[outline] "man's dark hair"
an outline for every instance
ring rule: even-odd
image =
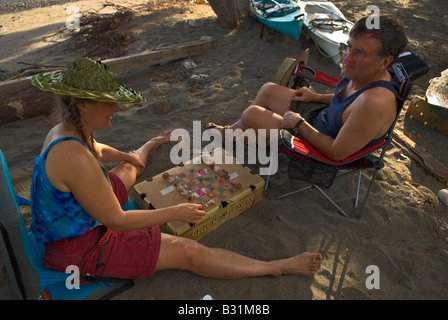
[[[408,40],[405,34],[403,26],[396,18],[396,17],[390,14],[384,14],[376,17],[379,21],[379,28],[375,28],[367,25],[367,20],[369,16],[364,17],[357,21],[351,30],[350,35],[356,38],[361,34],[367,33],[380,41],[381,45],[378,51],[378,56],[383,57],[389,55],[393,55],[393,62],[397,59],[399,54],[407,47]]]

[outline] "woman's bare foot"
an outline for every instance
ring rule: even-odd
[[[138,149],[130,151],[129,154],[136,158],[136,163],[130,162],[132,164],[137,167],[138,173],[144,169],[148,156],[154,152],[160,145],[170,142],[171,131],[163,131],[156,137],[148,141]]]
[[[322,257],[320,253],[310,253],[306,252],[301,254],[287,259],[281,260],[282,264],[281,269],[280,267],[281,274],[310,275],[316,273],[320,269],[322,262]]]
[[[161,144],[167,143],[170,142],[171,131],[163,131],[156,137],[150,140],[151,141],[155,141],[160,143]]]

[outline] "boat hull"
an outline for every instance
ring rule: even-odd
[[[300,38],[301,31],[303,24],[303,15],[301,11],[301,7],[292,1],[286,0],[281,1],[259,0],[251,0],[250,7],[251,11],[260,22],[270,28],[287,35],[296,40]]]
[[[323,1],[324,2],[312,1],[300,1],[298,2],[301,7],[304,14],[304,26],[306,31],[313,40],[321,53],[333,60],[335,64],[339,65],[342,59],[342,56],[340,48],[341,43],[347,44],[349,37],[349,33],[353,26],[353,23],[347,20],[339,9],[331,2]]]

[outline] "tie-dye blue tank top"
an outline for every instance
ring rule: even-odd
[[[31,194],[32,208],[32,220],[30,228],[38,242],[49,242],[61,239],[79,236],[88,232],[97,226],[98,222],[89,215],[80,205],[71,192],[63,192],[55,188],[48,179],[45,169],[46,160],[49,150],[57,143],[68,140],[75,140],[85,145],[82,141],[74,137],[66,137],[55,140],[51,143],[41,156],[40,154],[36,157],[32,178]]]

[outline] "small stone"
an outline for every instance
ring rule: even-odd
[[[157,114],[165,114],[170,112],[171,111],[171,107],[170,103],[166,100],[164,100],[159,102],[154,105],[154,112]]]
[[[448,189],[441,189],[438,193],[438,195],[440,202],[446,206],[448,206]]]
[[[196,63],[193,60],[189,59],[184,61],[183,61],[181,65],[184,70],[189,70],[197,67]]]

